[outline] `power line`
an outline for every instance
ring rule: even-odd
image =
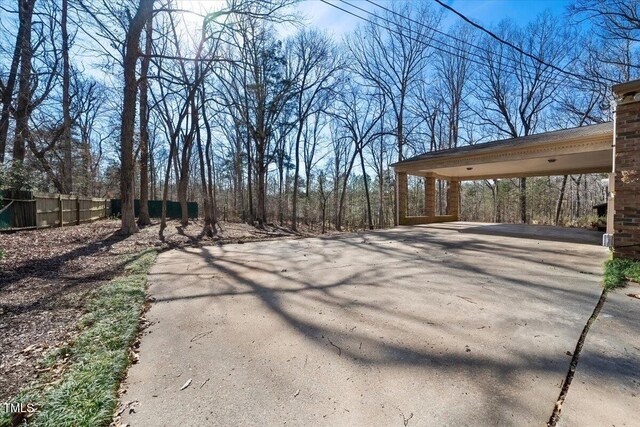
[[[597,80],[568,71],[549,63],[525,51],[507,40],[504,39],[494,33],[481,25],[473,21],[452,7],[444,3],[440,0],[433,0],[444,8],[450,11],[474,27],[482,31],[499,42],[519,52],[519,53],[544,65],[554,69],[564,74],[583,80],[589,81],[593,83],[600,84]],[[610,82],[618,83],[610,79],[605,78]]]
[[[497,54],[498,58],[504,59],[505,57],[501,54],[488,49],[460,38],[452,34],[443,31],[412,18],[401,14],[400,13],[379,4],[372,0],[364,0],[369,3],[389,13],[397,16],[405,20],[427,28],[432,31],[443,36],[472,47],[480,51],[493,55]],[[355,6],[343,0],[340,1],[360,10],[370,13],[362,8]],[[526,63],[522,63],[526,66],[532,66]],[[510,57],[505,59],[510,60]]]
[[[472,47],[487,54],[496,56],[502,60],[511,61],[512,59],[504,56],[503,54],[489,50],[459,38],[428,25],[394,11],[378,4],[370,0],[366,1],[382,9],[403,19],[414,23],[420,26],[464,44]],[[416,30],[405,27],[386,18],[378,15],[344,0],[338,0],[341,2],[348,5],[353,8],[359,10],[398,27],[404,30],[411,32]],[[453,49],[453,52],[446,52],[462,59],[461,55],[455,53],[457,47],[446,43],[440,39],[440,43],[449,48]],[[478,58],[483,61],[487,58],[471,50],[464,52]],[[523,66],[530,72],[536,72],[536,69],[530,70],[533,65],[525,62],[520,62],[519,65]],[[518,67],[507,63],[502,64],[514,71],[518,71]],[[556,79],[548,80],[560,84]]]
[[[454,50],[453,51],[447,50],[437,46],[428,44],[424,40],[418,39],[410,35],[403,34],[379,23],[336,5],[326,0],[319,0],[328,5],[352,16],[395,34],[405,37],[411,40],[444,53],[455,56],[459,58],[467,60],[483,67],[487,65],[485,63],[469,57],[465,57],[456,52],[454,47],[442,42],[440,43]],[[554,78],[544,79],[546,81],[560,85],[562,83]],[[513,71],[518,71],[515,66],[508,64],[504,64],[502,65],[509,68]],[[392,22],[371,13],[367,11],[368,14],[387,21],[388,22]],[[393,24],[400,28],[410,32],[413,31],[399,25]],[[497,67],[501,71],[505,71],[503,68]],[[471,52],[465,52],[469,54],[474,54]],[[479,56],[479,54],[475,54],[475,56]]]
[[[324,3],[363,21],[388,31],[424,45],[428,47],[431,47],[438,51],[456,56],[462,59],[466,59],[478,65],[484,65],[484,63],[479,62],[471,58],[465,57],[454,51],[449,51],[439,47],[431,45],[423,40],[416,38],[412,35],[407,35],[379,23],[336,5],[331,3],[326,0],[319,0]],[[358,9],[374,17],[395,25],[399,28],[407,31],[411,34],[416,30],[408,29],[401,25],[394,23],[383,17],[381,17],[359,7],[349,3],[344,0],[338,0],[354,8]],[[448,45],[445,43],[442,44],[454,50],[454,46]],[[464,53],[473,54],[470,52],[466,52]]]

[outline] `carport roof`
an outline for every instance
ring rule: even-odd
[[[503,178],[521,176],[538,176],[611,171],[612,159],[613,122],[561,130],[461,147],[424,153],[394,164],[396,172],[405,172],[412,175],[425,176],[433,175],[442,177],[468,179]]]

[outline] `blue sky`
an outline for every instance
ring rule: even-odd
[[[505,18],[511,19],[521,24],[527,23],[538,14],[548,9],[555,15],[561,16],[564,12],[566,6],[571,0],[451,0],[447,3],[468,17],[479,23],[490,26]],[[325,30],[339,37],[351,31],[360,20],[328,5],[319,0],[303,0],[297,8],[307,17],[309,24]],[[369,11],[381,10],[365,0],[347,0],[351,3]],[[459,20],[450,12],[446,12],[444,26],[452,24]],[[349,7],[338,0],[326,0],[338,6],[349,10]],[[392,0],[374,0],[378,3],[387,7],[391,4]],[[433,9],[441,8],[437,3],[433,2]],[[353,11],[361,16],[365,12]]]

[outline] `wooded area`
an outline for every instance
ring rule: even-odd
[[[147,199],[179,200],[184,226],[189,222],[187,201],[198,201],[204,218],[203,235],[214,235],[218,219],[247,222],[263,228],[274,222],[296,230],[301,222],[322,231],[385,227],[394,223],[394,162],[424,152],[608,121],[613,117],[610,85],[639,77],[640,19],[637,0],[575,0],[561,17],[546,11],[522,26],[506,20],[488,29],[462,19],[440,2],[323,2],[357,20],[358,25],[342,39],[307,25],[294,0],[237,0],[202,2],[172,0],[3,0],[0,4],[0,86],[2,106],[0,126],[0,189],[29,190],[122,199],[122,231],[129,234],[150,223]],[[596,220],[592,205],[606,200],[607,184],[599,174],[477,181],[462,183],[461,220],[591,226]],[[409,181],[410,210],[419,211],[424,201],[423,182],[413,179]],[[445,210],[446,187],[439,185],[438,211]],[[133,200],[140,199],[142,208],[136,221]]]

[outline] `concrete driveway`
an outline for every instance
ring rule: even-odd
[[[528,238],[525,232],[516,237],[484,233],[480,224],[453,223],[411,227],[325,238],[273,241],[169,251],[161,255],[151,272],[149,291],[155,300],[147,316],[152,323],[142,339],[139,362],[130,369],[123,401],[134,401],[134,412],[125,414],[122,421],[133,426],[383,426],[544,425],[553,410],[577,340],[600,295],[601,271],[608,252],[599,246]],[[612,294],[589,337],[561,416],[562,426],[640,425],[640,301],[626,296],[627,291]],[[190,386],[180,390],[190,378]]]

